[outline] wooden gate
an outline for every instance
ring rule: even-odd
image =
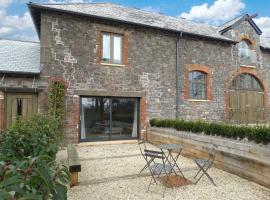
[[[260,84],[255,77],[248,74],[241,74],[233,80],[229,93],[230,120],[240,123],[254,123],[263,120],[264,116],[264,95],[263,90]]]
[[[16,120],[20,118],[25,119],[29,119],[33,114],[37,113],[37,96],[36,94],[24,93],[6,93],[6,100],[5,105],[6,110],[5,115],[6,113],[5,120],[5,126],[6,128],[12,125]]]

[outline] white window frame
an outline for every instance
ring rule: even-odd
[[[121,65],[123,60],[123,35],[115,33],[104,32],[103,31],[101,35],[102,45],[102,50],[101,55],[102,63],[107,64],[112,64]],[[104,53],[106,52],[104,48],[107,48],[104,45],[104,37],[105,35],[110,36],[109,44],[110,48],[110,49],[106,51],[109,51],[109,58],[104,58]],[[120,37],[120,52],[118,52],[119,54],[120,59],[115,60],[115,39],[116,37]]]

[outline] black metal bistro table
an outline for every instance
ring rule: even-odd
[[[175,168],[177,168],[177,170],[181,173],[183,177],[185,177],[180,169],[180,168],[177,163],[177,161],[180,155],[183,148],[183,146],[179,144],[160,144],[162,145],[158,145],[158,146],[165,155],[166,157],[166,162],[167,162],[172,166]],[[173,156],[172,154],[173,150],[175,152],[177,152],[176,156]],[[176,174],[175,170],[174,171]]]

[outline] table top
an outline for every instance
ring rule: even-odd
[[[178,150],[183,148],[183,146],[179,144],[162,144],[157,146],[161,149],[172,150]]]

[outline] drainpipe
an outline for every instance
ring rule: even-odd
[[[178,34],[176,44],[176,118],[180,117],[179,116],[179,105],[180,101],[179,90],[180,92],[179,83],[179,78],[181,77],[179,61],[180,58],[179,45],[180,38],[182,37],[182,32],[181,32],[179,33]]]

